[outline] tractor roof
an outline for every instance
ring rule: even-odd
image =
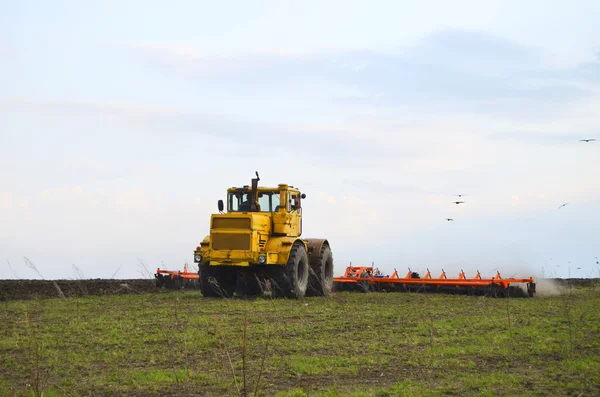
[[[279,184],[278,187],[264,187],[259,186],[256,190],[265,192],[270,191],[278,191],[282,189],[286,189],[293,192],[299,192],[299,189],[298,189],[293,186],[285,184]],[[241,190],[246,191],[251,191],[251,187],[247,185],[245,185],[241,187],[231,187],[227,189],[228,192],[232,192]]]

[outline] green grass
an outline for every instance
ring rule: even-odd
[[[247,316],[245,368],[248,397],[258,388],[266,396],[575,396],[600,395],[600,288],[575,289],[565,295],[527,299],[495,299],[479,297],[405,293],[339,293],[329,298],[308,298],[304,300],[272,300],[267,297],[251,300],[229,300],[205,299],[193,291],[152,294],[1,302],[0,318],[0,395],[21,396],[35,395],[36,378],[45,396],[126,395],[130,396],[177,395],[236,395],[243,386],[244,359],[243,354],[244,312]]]

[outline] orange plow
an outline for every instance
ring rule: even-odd
[[[498,297],[533,297],[535,293],[535,283],[533,278],[520,279],[512,278],[503,279],[499,272],[492,278],[483,278],[478,270],[475,277],[469,279],[462,270],[457,278],[448,278],[444,270],[438,278],[432,278],[429,268],[423,278],[417,273],[409,270],[405,277],[400,277],[396,269],[392,275],[385,275],[372,266],[368,267],[356,267],[348,266],[343,276],[334,278],[334,290],[341,291],[359,291],[363,292],[378,291],[385,291],[449,293]]]
[[[197,287],[199,276],[198,272],[192,272],[188,271],[187,266],[184,266],[184,270],[180,271],[166,270],[158,268],[155,277],[156,286],[160,288],[173,289],[180,289],[190,287]]]

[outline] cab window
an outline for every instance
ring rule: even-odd
[[[228,212],[249,212],[251,207],[250,204],[251,194],[248,192],[230,192],[228,195]],[[258,192],[258,203],[260,212],[275,212],[280,202],[280,194],[277,192]]]

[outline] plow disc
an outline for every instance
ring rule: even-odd
[[[429,269],[423,278],[417,273],[409,270],[405,277],[400,277],[396,269],[391,276],[385,275],[372,267],[356,267],[348,266],[343,276],[334,278],[334,291],[382,292],[413,292],[479,295],[494,297],[533,297],[535,293],[535,283],[533,278],[520,279],[512,278],[502,279],[499,272],[492,278],[483,278],[478,270],[476,276],[468,279],[462,270],[457,278],[447,278],[446,274],[442,269],[442,274],[437,278],[432,278]]]
[[[158,268],[155,274],[155,283],[157,287],[168,289],[178,289],[191,288],[198,289],[199,287],[198,280],[200,275],[196,272],[189,272],[186,266],[183,271],[178,271],[166,270]]]

